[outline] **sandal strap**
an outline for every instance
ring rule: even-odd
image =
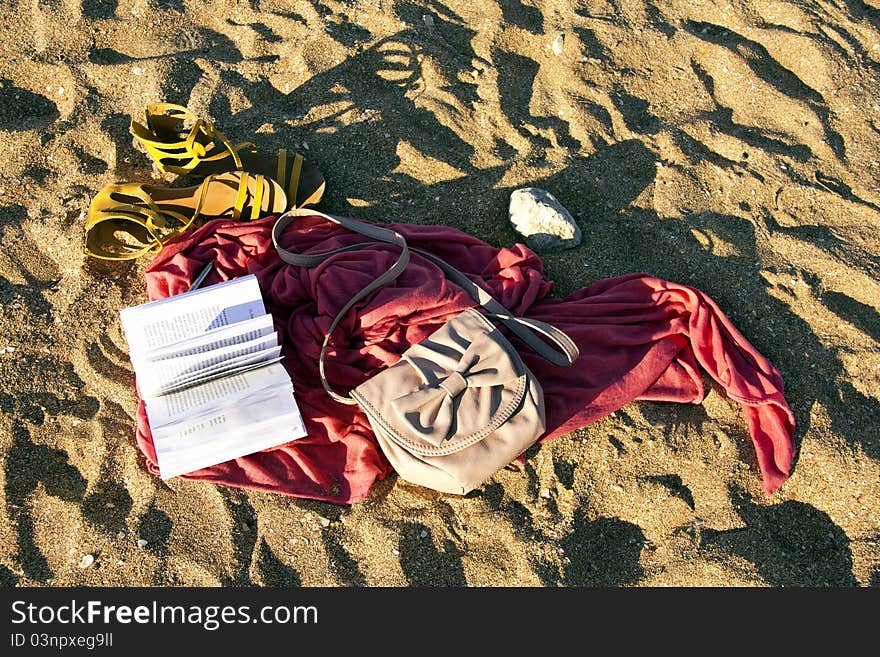
[[[97,216],[89,217],[86,227],[85,235],[84,252],[88,255],[101,259],[118,261],[138,258],[152,251],[159,251],[167,240],[174,236],[160,237],[154,231],[149,220],[145,222],[140,214],[145,208],[124,204],[118,209],[103,211]],[[126,231],[125,224],[136,224],[145,230],[152,240],[140,247],[122,242],[115,236],[115,232],[121,230],[133,235],[131,230]],[[99,249],[91,248],[90,241],[93,236],[98,236],[99,241]],[[101,250],[100,247],[115,247],[122,252],[117,253],[106,250]],[[115,230],[107,231],[105,226],[109,222],[116,223]],[[133,207],[134,212],[128,210]]]
[[[261,174],[250,174],[247,172],[241,172],[237,196],[235,203],[232,210],[232,219],[237,221],[241,219],[242,214],[250,192],[248,184],[251,177],[253,177],[255,189],[250,202],[250,215],[249,219],[253,221],[259,218],[261,214],[263,198],[267,186],[265,176]]]
[[[111,210],[124,210],[128,212],[141,212],[148,217],[147,223],[154,228],[164,228],[166,224],[164,217],[165,212],[161,210],[141,184],[130,184],[117,191],[119,194],[136,198],[144,202],[147,206],[146,208],[125,202],[120,202]]]
[[[191,217],[185,214],[164,207],[160,207],[146,190],[144,185],[137,184],[125,187],[116,193],[140,199],[147,207],[124,202],[119,202],[105,211],[117,211],[147,215],[145,226],[151,230],[156,229],[163,229],[167,227],[166,217],[171,217],[180,222],[181,226],[172,230],[177,233],[187,230],[196,221],[205,197],[207,186],[203,184],[196,206],[195,211]]]
[[[215,161],[232,156],[236,170],[243,170],[243,165],[239,150],[255,147],[252,142],[233,143],[209,121],[200,118],[182,106],[168,103],[151,103],[146,108],[146,126],[132,121],[130,128],[131,134],[141,143],[158,166],[165,171],[175,173],[187,173],[204,161]],[[169,129],[176,133],[186,120],[193,121],[186,139],[174,141],[163,140],[158,136],[157,123],[170,123]],[[184,163],[179,166],[165,164],[163,160],[173,159]],[[208,154],[217,147],[218,141],[225,149],[211,155]],[[207,145],[198,139],[203,136],[208,139]]]
[[[248,191],[248,186],[247,184],[249,176],[248,172],[242,172],[239,183],[239,187],[236,201],[233,207],[233,212],[232,219],[238,221],[240,219]]]
[[[211,122],[199,118],[195,122],[185,142],[187,150],[194,154],[194,161],[221,159],[231,154],[234,161],[236,170],[243,170],[243,165],[238,150],[253,145],[245,142],[235,145],[221,132],[216,129]],[[227,150],[207,158],[207,149],[202,143],[195,141],[200,132],[211,140],[210,146],[214,146],[213,140],[219,140]]]
[[[276,179],[284,188],[286,180],[288,207],[294,208],[297,207],[297,195],[300,177],[304,160],[300,153],[295,153],[289,177],[289,180],[287,176],[287,168],[288,150],[283,148],[278,150],[277,159],[277,172]]]
[[[214,180],[217,174],[209,174],[203,181],[200,187],[199,196],[197,200],[191,220],[179,230],[182,232],[188,229],[191,224],[195,223],[201,212],[208,194],[209,187]],[[242,183],[243,181],[245,192],[247,187],[246,182],[248,175],[246,172],[242,172],[239,187],[238,197],[233,212],[233,218],[237,219],[241,209],[239,203],[242,198]]]
[[[119,218],[125,218],[141,225],[153,235],[157,240],[166,241],[176,235],[189,229],[196,220],[199,213],[199,204],[191,218],[183,213],[168,209],[160,210],[154,207],[146,207],[125,203],[121,203],[113,207],[102,211],[95,217],[87,218],[86,230],[107,219],[109,214],[118,215]],[[168,229],[166,217],[171,217],[180,222],[180,226]]]
[[[185,107],[177,104],[162,102],[149,103],[146,107],[146,112],[148,124],[154,117],[166,117],[183,121],[197,118],[194,114]]]
[[[261,212],[262,200],[265,187],[264,176],[261,174],[257,174],[255,178],[256,180],[256,188],[252,202],[250,219],[253,221],[259,218]]]

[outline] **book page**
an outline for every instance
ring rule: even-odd
[[[228,365],[232,367],[237,359],[253,354],[264,353],[278,346],[277,333],[272,334],[245,343],[237,344],[206,352],[155,361],[135,361],[134,366],[140,377],[138,381],[142,394],[151,395],[174,384],[178,380],[196,377],[202,372],[209,374]]]
[[[183,458],[179,456],[165,456],[165,466],[160,465],[160,478],[166,479],[193,472],[197,470],[245,456],[301,438],[305,433],[301,428],[301,423],[297,425],[290,422],[269,427],[261,427],[260,432],[252,435],[245,436],[242,441],[235,443],[223,441],[209,451],[195,452],[191,456]],[[291,422],[296,418],[291,417]]]
[[[161,387],[151,389],[149,394],[166,394],[182,388],[193,386],[211,379],[252,369],[257,366],[280,360],[280,345],[264,350],[236,357],[214,365],[174,377]]]
[[[219,405],[230,406],[249,396],[268,389],[283,389],[292,394],[293,387],[288,373],[280,363],[271,364],[240,373],[222,377],[169,394],[144,397],[147,415],[152,429],[187,420],[192,420]]]
[[[266,314],[256,277],[250,275],[194,291],[183,295],[178,295],[122,310],[119,315],[133,361],[145,352],[200,335],[212,329],[247,320]]]
[[[157,442],[157,458],[163,477],[174,464],[180,464],[176,467],[186,467],[188,472],[203,467],[206,462],[217,464],[229,459],[247,455],[266,448],[279,445],[303,436],[295,433],[301,422],[299,415],[293,412],[283,415],[278,415],[253,423],[246,428],[235,431],[223,431],[225,419],[221,416],[211,416],[190,435],[178,435],[168,436],[168,441],[162,440],[162,457],[158,457],[160,447]],[[228,455],[233,451],[238,452],[233,456]],[[172,446],[173,441],[179,444]]]
[[[247,372],[264,367],[270,364],[279,363],[282,359],[281,355],[279,357],[265,361],[260,361],[249,365],[236,368],[233,372],[221,371],[213,375],[200,377],[194,381],[185,381],[165,389],[157,395],[162,396],[187,389],[196,385],[199,385],[225,377]]]
[[[141,356],[144,361],[156,361],[207,352],[212,350],[243,343],[268,335],[274,331],[274,323],[271,315],[266,314],[253,319],[235,323],[209,331],[201,335],[146,352]]]
[[[292,392],[269,390],[265,395],[247,397],[234,406],[189,420],[153,430],[153,441],[156,449],[157,461],[163,479],[179,475],[275,446],[306,435],[300,414]]]
[[[189,418],[165,427],[158,427],[152,431],[154,445],[158,448],[176,450],[186,449],[204,442],[211,442],[225,433],[243,433],[256,425],[290,413],[297,408],[290,392],[271,389],[247,397],[234,406],[218,410],[193,418]],[[211,432],[201,433],[205,427],[213,427]]]

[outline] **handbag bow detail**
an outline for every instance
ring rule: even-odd
[[[391,405],[398,416],[414,434],[436,446],[440,446],[455,430],[456,406],[465,402],[463,398],[467,390],[472,398],[467,402],[474,406],[473,413],[468,416],[487,424],[502,402],[502,396],[496,388],[517,380],[521,375],[507,351],[487,333],[482,333],[465,349],[457,363],[448,353],[448,345],[444,345],[446,353],[431,350],[428,344],[422,343],[420,353],[405,356],[408,363],[418,371],[423,381],[428,382],[425,386],[391,401]],[[437,375],[438,368],[443,372],[449,372],[445,376]]]

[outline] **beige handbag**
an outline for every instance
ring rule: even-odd
[[[325,376],[324,361],[331,333],[350,307],[377,289],[393,281],[407,266],[410,250],[404,237],[393,230],[302,208],[280,216],[273,229],[273,241],[280,258],[291,265],[312,267],[339,252],[375,246],[378,242],[367,242],[319,254],[295,254],[281,247],[279,239],[285,227],[298,217],[319,216],[378,241],[399,246],[402,253],[393,266],[353,297],[337,314],[325,336],[319,361],[320,382],[331,397],[342,404],[359,405],[368,418],[381,449],[399,475],[405,480],[447,493],[464,494],[476,488],[533,444],[546,431],[542,388],[507,338],[477,309],[465,310],[418,344],[411,346],[393,366],[381,371],[344,396],[333,391]],[[437,264],[451,281],[460,286],[495,319],[509,328],[536,352],[558,366],[569,366],[578,356],[578,348],[566,334],[547,323],[515,317],[483,289],[442,260],[422,250],[411,250]],[[535,336],[540,333],[558,347],[557,351]]]

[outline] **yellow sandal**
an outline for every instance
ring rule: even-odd
[[[286,189],[289,209],[317,203],[324,194],[325,182],[321,172],[297,153],[292,154],[281,148],[275,156],[259,153],[252,142],[234,144],[215,128],[211,122],[200,118],[182,106],[166,103],[153,103],[146,106],[146,124],[131,121],[130,131],[162,171],[182,175],[202,176],[234,170],[246,170],[274,178]]]
[[[86,223],[84,250],[88,255],[105,260],[125,260],[134,259],[151,252],[159,252],[167,241],[205,220],[217,218],[240,219],[244,216],[251,220],[268,215],[281,213],[288,207],[285,192],[276,181],[259,174],[255,175],[240,171],[207,176],[200,185],[182,188],[173,188],[135,183],[113,184],[105,186],[91,202]]]

